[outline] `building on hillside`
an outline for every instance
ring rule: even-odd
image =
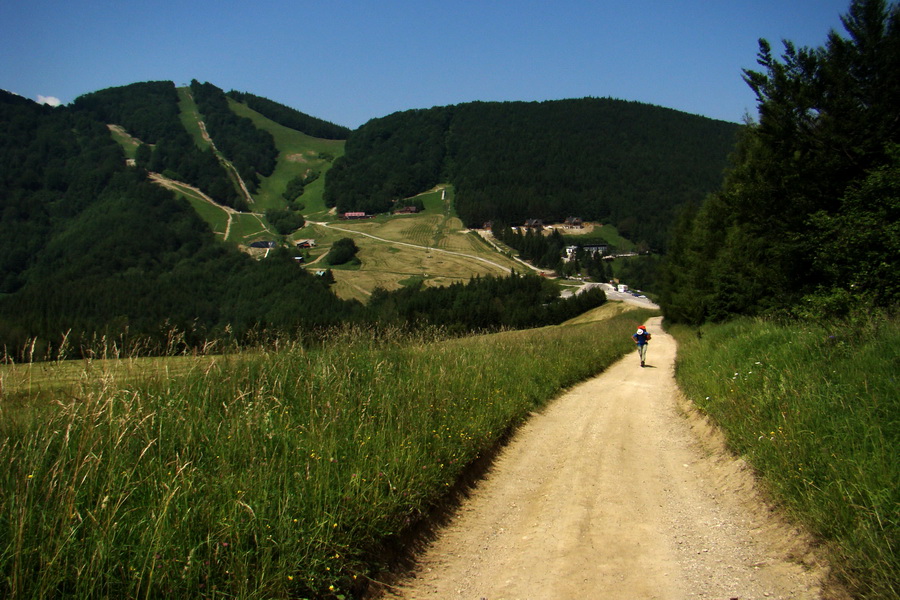
[[[608,253],[609,247],[607,244],[591,244],[583,246],[583,249],[587,252],[593,255],[598,253],[604,255]]]
[[[578,217],[568,217],[564,222],[564,228],[578,228],[580,229],[584,227],[582,218]]]
[[[316,247],[316,243],[314,239],[305,239],[301,240],[297,240],[295,243],[296,247],[301,249],[308,248]]]
[[[529,219],[524,223],[523,227],[527,229],[534,229],[540,231],[542,231],[544,227],[543,223],[541,219]]]
[[[609,247],[605,244],[593,244],[581,246],[582,250],[592,255],[600,254],[602,256],[607,254]],[[570,260],[574,259],[578,246],[573,245],[565,247],[566,258]]]
[[[395,210],[393,214],[415,214],[419,212],[418,208],[415,206],[406,206]]]
[[[275,248],[276,245],[274,241],[261,240],[259,241],[255,241],[250,243],[249,247],[252,248],[268,249]]]
[[[362,219],[371,218],[371,216],[364,212],[349,212],[349,211],[342,214],[340,218],[346,220]]]

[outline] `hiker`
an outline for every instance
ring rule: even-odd
[[[648,343],[651,338],[651,334],[646,329],[645,325],[640,325],[636,333],[632,335],[632,337],[636,343],[640,359],[640,363],[641,367],[644,367],[647,347]]]

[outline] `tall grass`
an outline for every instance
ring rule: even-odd
[[[204,368],[169,378],[153,370],[145,380],[86,377],[73,393],[12,411],[0,402],[0,594],[5,598],[264,598],[341,597],[357,594],[380,567],[374,551],[383,540],[406,529],[455,482],[466,465],[495,444],[513,426],[563,388],[597,372],[631,349],[630,330],[644,315],[631,313],[603,322],[452,340],[379,334],[357,329],[337,332],[315,351],[296,345],[277,351],[228,355],[206,363]]]
[[[755,319],[702,328],[702,338],[685,330],[675,331],[681,342],[676,372],[681,386],[691,399],[723,427],[734,450],[746,457],[765,478],[775,495],[829,547],[840,576],[863,598],[894,598],[900,596],[900,538],[900,383],[900,326],[895,319],[872,319],[862,323],[845,324],[801,323],[783,325]]]

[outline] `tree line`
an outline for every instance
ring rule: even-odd
[[[343,157],[337,160],[326,178],[325,200],[339,210],[388,211],[395,200],[416,194],[446,180],[456,187],[456,210],[468,227],[480,227],[486,222],[520,223],[531,217],[557,223],[570,216],[616,223],[623,235],[657,248],[664,247],[678,205],[698,202],[721,184],[722,172],[739,126],[645,104],[609,99],[588,98],[545,102],[481,102],[400,112],[370,121],[349,135]]]
[[[529,262],[538,267],[554,271],[559,275],[565,277],[583,276],[598,282],[607,282],[613,274],[607,262],[603,260],[603,253],[586,250],[581,242],[568,240],[556,228],[548,237],[533,229],[515,230],[505,225],[495,224],[492,230],[493,235],[501,242],[518,251],[520,258]],[[572,245],[576,248],[570,260],[564,260],[565,248]]]
[[[254,111],[283,126],[305,133],[310,136],[324,139],[341,140],[347,139],[351,129],[312,116],[265,98],[250,93],[231,90],[226,95],[231,98],[246,105]]]
[[[605,294],[597,288],[565,299],[560,298],[558,287],[552,281],[535,274],[512,274],[505,277],[477,277],[467,282],[440,287],[425,287],[422,281],[397,291],[389,292],[379,289],[374,291],[368,307],[379,323],[398,323],[416,326],[440,326],[451,332],[463,333],[481,331],[494,331],[504,328],[528,328],[560,323],[601,305],[606,301]]]
[[[769,42],[760,39],[758,60],[761,70],[745,70],[744,79],[757,95],[760,122],[746,124],[722,187],[699,205],[688,205],[679,217],[664,265],[661,302],[668,318],[691,323],[727,319],[733,315],[775,313],[822,315],[848,313],[855,305],[895,306],[900,296],[900,279],[895,266],[900,263],[900,123],[900,7],[880,0],[854,0],[842,21],[846,36],[832,30],[824,47],[799,48],[787,41],[780,59],[774,56]]]

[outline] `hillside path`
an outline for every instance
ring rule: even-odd
[[[699,416],[686,409],[673,379],[676,342],[661,330],[659,317],[647,322],[653,336],[644,369],[633,352],[599,376],[569,390],[521,428],[452,517],[417,558],[414,571],[386,589],[385,599],[545,600],[622,599],[820,599],[825,568],[816,564],[805,536],[785,523],[762,501],[746,464],[727,455],[716,432]]]

